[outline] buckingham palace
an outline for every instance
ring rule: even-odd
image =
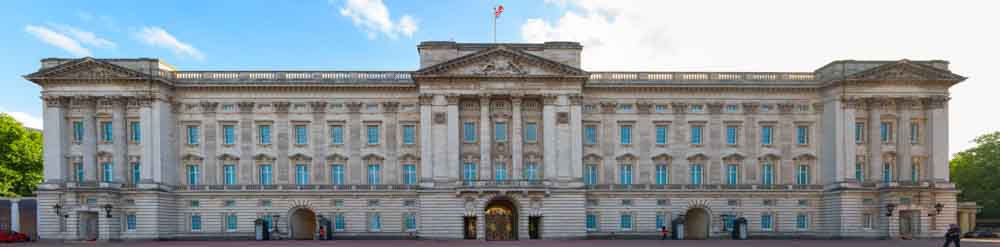
[[[738,227],[754,238],[923,238],[943,236],[949,224],[957,223],[957,188],[949,181],[948,118],[949,88],[967,78],[951,72],[945,60],[835,60],[812,71],[778,72],[584,71],[581,66],[582,45],[574,42],[516,43],[464,43],[433,41],[418,44],[419,68],[408,71],[180,70],[156,58],[42,58],[40,70],[23,77],[40,86],[44,107],[44,183],[37,188],[38,234],[42,240],[251,239],[264,228],[272,239],[468,239],[497,240],[633,238],[657,237],[664,226],[685,239],[725,239]]]

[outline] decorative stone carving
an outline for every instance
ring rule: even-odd
[[[815,102],[817,103],[812,103],[812,105],[814,112],[818,113],[822,113],[824,108],[824,103],[820,102]]]
[[[472,72],[481,75],[522,75],[527,74],[527,71],[523,70],[521,65],[510,57],[502,56],[497,56],[492,59],[488,60],[485,63],[478,65],[480,67]]]
[[[349,113],[360,113],[361,107],[362,109],[363,104],[359,102],[347,102],[349,103],[345,103],[345,105],[347,108]]]
[[[573,95],[568,97],[571,105],[581,105],[583,100],[583,96],[581,95]]]
[[[924,99],[924,105],[929,109],[939,109],[944,107],[946,103],[950,100],[950,97],[946,96],[932,96]]]
[[[217,102],[199,102],[200,105],[203,113],[215,113],[217,108],[218,104]]]
[[[447,95],[445,97],[448,105],[457,105],[459,102],[461,98],[459,95]]]
[[[760,105],[758,104],[760,103],[749,102],[747,103],[742,103],[742,108],[745,114],[750,114],[757,113]]]
[[[866,106],[870,109],[886,109],[890,103],[890,99],[886,97],[882,96],[880,97],[871,97],[865,98]]]
[[[433,95],[420,95],[419,97],[418,95],[419,104],[422,105],[431,105],[433,102]]]
[[[552,105],[556,103],[558,99],[558,95],[543,95],[542,97],[544,106],[545,105]]]
[[[68,106],[70,102],[68,97],[56,96],[43,96],[42,99],[47,103],[45,104],[49,107],[63,107]]]
[[[569,122],[569,113],[567,112],[558,112],[557,115],[557,122],[560,124],[568,124]]]
[[[237,105],[239,109],[238,109],[240,113],[252,113],[254,109],[255,103],[253,102],[238,102]]]
[[[383,112],[390,113],[394,113],[398,112],[399,106],[399,102],[384,102],[382,103],[383,107]]]
[[[637,102],[637,107],[638,113],[643,114],[650,113],[652,109],[653,104],[652,104],[648,102],[639,102],[638,104]]]
[[[327,107],[328,103],[324,101],[315,101],[309,103],[311,111],[314,113],[324,113],[327,111]]]
[[[688,108],[688,104],[683,102],[673,102],[672,104],[671,102],[671,107],[674,111],[674,113],[679,114],[683,114],[687,112]]]
[[[289,108],[291,104],[288,102],[275,102],[272,104],[275,112],[280,113],[287,113],[289,112]]]
[[[795,105],[796,104],[788,103],[778,103],[777,105],[780,113],[786,114],[791,113],[793,112]]]
[[[707,104],[707,106],[709,113],[713,114],[717,114],[721,113],[721,112],[723,105],[722,103],[718,102],[711,102]]]
[[[446,124],[447,120],[447,113],[445,112],[435,112],[434,115],[434,120],[435,124]]]
[[[615,113],[617,104],[613,102],[600,102],[601,112],[604,113]]]

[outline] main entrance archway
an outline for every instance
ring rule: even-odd
[[[500,197],[492,200],[486,205],[484,214],[485,220],[485,234],[486,240],[517,240],[517,221],[518,217],[516,207],[512,200],[504,197]]]
[[[310,240],[314,239],[314,232],[316,232],[316,214],[312,210],[305,208],[300,208],[293,211],[290,218],[290,229],[292,238],[296,240]]]
[[[709,234],[709,227],[710,217],[708,212],[703,208],[693,208],[686,211],[685,220],[684,234],[685,239],[693,239],[698,240],[707,239]]]

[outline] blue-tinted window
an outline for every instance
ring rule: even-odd
[[[105,142],[109,142],[109,143],[113,141],[113,127],[112,122],[101,122],[101,123],[103,130],[103,141]]]
[[[137,227],[137,218],[135,214],[134,214],[131,213],[126,216],[126,222],[127,228],[126,226],[127,231],[135,231]]]
[[[74,136],[74,140],[79,142],[83,140],[84,136],[84,126],[83,122],[79,121],[74,121],[73,124]]]
[[[499,181],[506,180],[508,176],[507,175],[507,165],[501,162],[498,162],[498,163],[494,165],[495,170],[494,174],[495,176],[495,180]]]
[[[235,165],[224,165],[224,184],[229,185],[237,184],[236,183],[236,169]]]
[[[625,185],[629,185],[632,184],[633,170],[632,165],[628,164],[622,164],[621,166],[620,164],[619,176],[620,174],[619,180],[619,184]]]
[[[761,144],[766,145],[771,145],[772,143],[772,138],[773,128],[769,126],[766,126],[761,128]]]
[[[83,182],[84,180],[84,171],[83,164],[81,163],[75,163],[75,167],[76,179],[77,182]]]
[[[191,230],[194,231],[198,231],[202,230],[201,217],[200,215],[193,215],[192,214],[190,224],[191,222]]]
[[[727,166],[726,177],[726,183],[732,185],[737,184],[738,182],[738,166],[736,165],[729,165]]]
[[[621,126],[620,129],[620,143],[625,145],[632,144],[632,126]]]
[[[403,144],[415,144],[415,134],[416,136],[415,130],[415,126],[411,125],[405,125],[402,132],[403,134]]]
[[[341,126],[332,126],[331,129],[331,143],[334,144],[343,144],[343,127]]]
[[[260,169],[259,174],[259,181],[261,185],[271,185],[272,183],[272,169],[271,165],[261,165],[259,169]]]
[[[769,231],[773,229],[772,222],[772,216],[769,214],[762,214],[761,217],[761,229],[765,231]]]
[[[130,134],[131,132],[130,138],[133,143],[140,143],[141,139],[141,131],[140,122],[130,122]]]
[[[234,126],[230,125],[227,125],[223,126],[223,143],[227,145],[231,145],[234,144],[235,140],[235,130]]]
[[[226,227],[227,231],[235,231],[237,230],[238,220],[237,215],[233,214],[229,214],[226,218]]]
[[[893,135],[892,124],[888,122],[882,122],[880,125],[880,133],[881,141],[884,142],[891,142],[893,138]]]
[[[346,218],[343,213],[338,213],[335,215],[334,224],[334,229],[337,231],[344,231],[346,228]]]
[[[336,164],[331,166],[331,183],[335,185],[340,185],[344,184],[344,166],[339,164]]]
[[[865,177],[863,162],[861,161],[856,161],[855,166],[855,178],[856,178],[858,182],[863,182]]]
[[[187,128],[188,144],[194,145],[199,144],[200,133],[199,128],[200,127],[194,126],[188,126]]]
[[[669,182],[669,175],[668,166],[666,165],[657,165],[655,171],[655,180],[656,184],[661,185],[668,184]]]
[[[296,184],[301,185],[309,184],[309,170],[307,165],[303,164],[297,164],[295,167],[295,178]]]
[[[596,214],[592,213],[587,213],[586,216],[586,229],[589,231],[593,231],[597,230],[597,228],[598,218]]]
[[[528,163],[525,167],[525,179],[529,180],[534,181],[539,179],[538,168],[538,167],[537,163],[530,162],[532,163]]]
[[[702,144],[702,141],[703,127],[699,126],[692,126],[690,130],[691,132],[691,144]]]
[[[620,229],[623,231],[631,231],[633,226],[632,217],[632,215],[628,214],[622,214],[620,217]]]
[[[805,126],[801,126],[797,127],[797,143],[800,145],[805,145],[809,143],[809,128]]]
[[[666,126],[657,126],[655,136],[656,134],[656,144],[666,144],[668,139],[668,127]]]
[[[503,142],[507,140],[507,124],[503,122],[499,122],[495,123],[494,134],[495,132],[495,138],[497,142]]]
[[[596,134],[596,127],[594,126],[586,126],[584,130],[584,135],[586,145],[587,144],[596,144]]]
[[[478,179],[477,175],[477,171],[476,164],[474,163],[465,163],[463,166],[463,180],[467,182],[469,182],[474,181]]]
[[[598,184],[597,183],[598,177],[597,165],[591,164],[585,166],[584,175],[585,184],[590,185]]]
[[[380,231],[381,229],[381,215],[378,213],[372,213],[369,218],[369,230],[372,231]]]
[[[188,184],[193,185],[195,185],[199,184],[199,179],[200,171],[199,166],[195,165],[189,165],[187,166]]]
[[[109,162],[106,162],[102,164],[103,172],[103,180],[101,181],[109,183],[113,182],[113,172],[114,174],[113,164]]]
[[[537,141],[537,124],[535,123],[527,123],[525,127],[525,140],[529,142],[533,142]]]
[[[403,166],[403,183],[407,185],[415,185],[417,182],[417,175],[416,166],[412,164],[407,164]]]
[[[139,163],[133,163],[132,166],[131,176],[132,178],[132,184],[139,184],[141,180],[141,167]]]
[[[295,136],[296,144],[298,144],[303,145],[308,143],[308,129],[307,127],[303,125],[298,125],[300,126],[295,126]]]
[[[855,142],[859,144],[863,143],[865,131],[865,124],[861,122],[857,122],[856,124],[855,122],[855,134],[854,139],[855,137]]]
[[[476,130],[475,123],[473,122],[465,122],[463,125],[463,138],[465,142],[475,142],[476,140]]]
[[[259,129],[260,144],[271,144],[270,125],[262,125],[258,127]]]
[[[767,185],[772,185],[773,183],[773,165],[770,163],[764,163],[762,166],[762,184]]]
[[[417,218],[415,213],[405,213],[404,216],[404,221],[405,229],[408,231],[416,230],[416,218]]]
[[[797,229],[803,230],[808,229],[808,216],[805,214],[798,214],[796,218],[796,223]]]
[[[803,185],[808,184],[810,183],[809,168],[807,165],[800,165],[797,167],[796,176],[796,184]]]
[[[374,145],[374,144],[378,144],[380,141],[380,133],[379,126],[375,125],[371,125],[367,127],[367,144]]]
[[[730,126],[726,128],[726,144],[731,145],[737,145],[738,137],[738,128],[734,126]]]
[[[376,164],[372,164],[368,165],[368,184],[379,184],[381,183],[380,176],[380,166]]]
[[[692,164],[690,168],[691,170],[691,184],[702,184],[703,176],[703,169],[701,164]]]

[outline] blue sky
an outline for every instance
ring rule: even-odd
[[[992,12],[999,6],[991,1],[849,0],[830,2],[787,0],[760,1],[524,0],[500,0],[506,9],[497,25],[499,42],[579,41],[584,45],[583,68],[592,70],[749,71],[810,71],[836,59],[943,59],[952,61],[952,70],[971,79],[952,88],[950,135],[951,153],[967,147],[973,136],[1000,129],[1000,114],[982,114],[1000,91],[1000,77],[991,58],[1000,56],[1000,34],[995,32],[1000,16]],[[39,60],[48,57],[158,57],[183,70],[245,69],[410,70],[417,68],[416,43],[429,40],[453,40],[461,42],[490,42],[490,13],[495,0],[437,0],[431,1],[365,0],[268,1],[256,0],[171,1],[3,1],[0,7],[0,81],[6,86],[0,93],[0,111],[11,114],[29,125],[40,126],[41,106],[39,87],[20,77],[39,68]]]

